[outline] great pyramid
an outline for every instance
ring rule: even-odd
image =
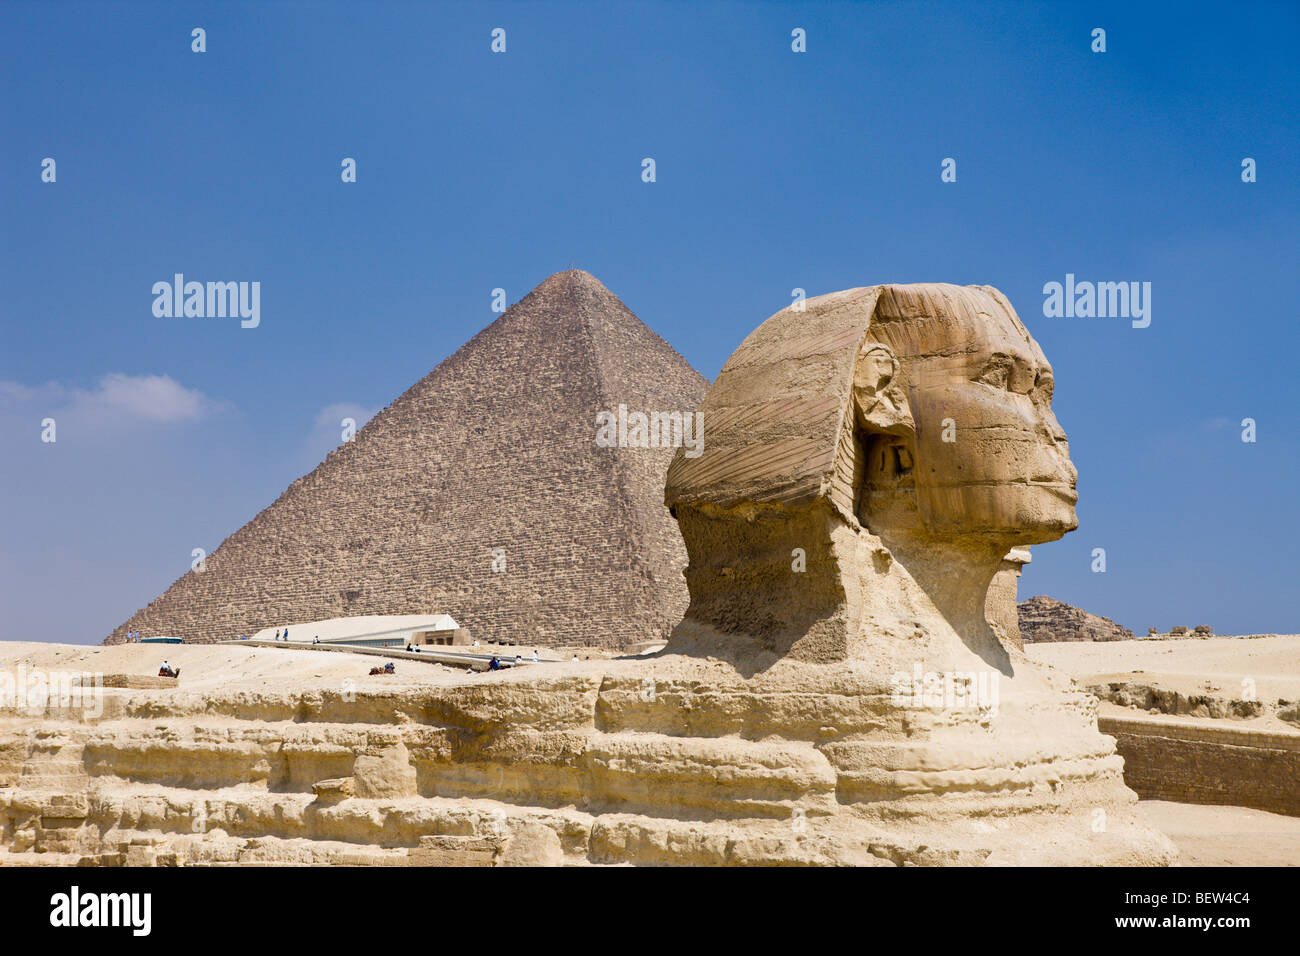
[[[419,381],[213,552],[201,572],[191,571],[110,634],[105,643],[120,643],[132,631],[202,642],[230,639],[278,624],[364,614],[449,613],[477,639],[535,644],[619,648],[664,637],[686,610],[685,551],[675,523],[662,503],[665,476],[674,448],[602,448],[596,442],[598,411],[692,412],[698,406],[709,383],[588,272],[572,270],[554,274]]]

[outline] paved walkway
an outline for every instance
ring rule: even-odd
[[[486,670],[492,657],[497,656],[503,667],[516,666],[512,649],[503,647],[495,651],[481,647],[477,648],[462,646],[456,647],[444,645],[421,645],[420,652],[410,652],[400,649],[390,649],[328,643],[314,644],[309,642],[244,640],[221,642],[240,646],[319,651],[383,657],[387,659],[413,661],[463,667],[476,670]],[[522,655],[518,665],[532,665],[531,655]],[[542,659],[538,664],[555,663],[556,661]]]

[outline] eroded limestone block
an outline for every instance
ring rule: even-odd
[[[497,866],[557,866],[563,864],[564,856],[559,836],[551,827],[536,823],[529,823],[520,827],[505,841],[500,854],[496,861]]]
[[[317,801],[323,804],[333,804],[355,796],[355,782],[353,777],[333,778],[316,782],[313,786],[313,790],[316,795]]]
[[[357,796],[363,798],[398,798],[416,795],[416,769],[411,765],[410,754],[402,742],[378,748],[378,753],[363,753],[357,756],[353,771],[353,785]]]
[[[421,838],[418,847],[411,850],[408,856],[411,865],[432,866],[458,866],[481,867],[493,866],[502,841],[500,837],[490,837],[455,835],[433,835]]]

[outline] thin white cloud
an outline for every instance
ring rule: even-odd
[[[42,389],[25,386],[20,383],[11,381],[0,381],[0,408],[7,407],[13,407],[33,401],[42,393]]]
[[[57,417],[63,416],[95,424],[170,423],[197,422],[223,406],[196,389],[186,388],[167,375],[128,375],[124,373],[110,373],[102,377],[94,387],[86,389],[54,382],[32,387],[9,381],[0,381],[0,406],[15,408],[24,407]]]
[[[76,402],[87,410],[103,410],[115,415],[121,415],[146,421],[163,422],[198,421],[215,405],[196,389],[186,389],[167,375],[130,376],[120,373],[113,373],[102,377],[96,390],[77,393]]]

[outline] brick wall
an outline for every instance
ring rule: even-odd
[[[1099,730],[1116,738],[1118,751],[1125,760],[1124,779],[1142,797],[1192,803],[1242,806],[1300,816],[1300,733],[1264,732],[1228,726],[1200,726],[1157,719],[1100,717]]]

